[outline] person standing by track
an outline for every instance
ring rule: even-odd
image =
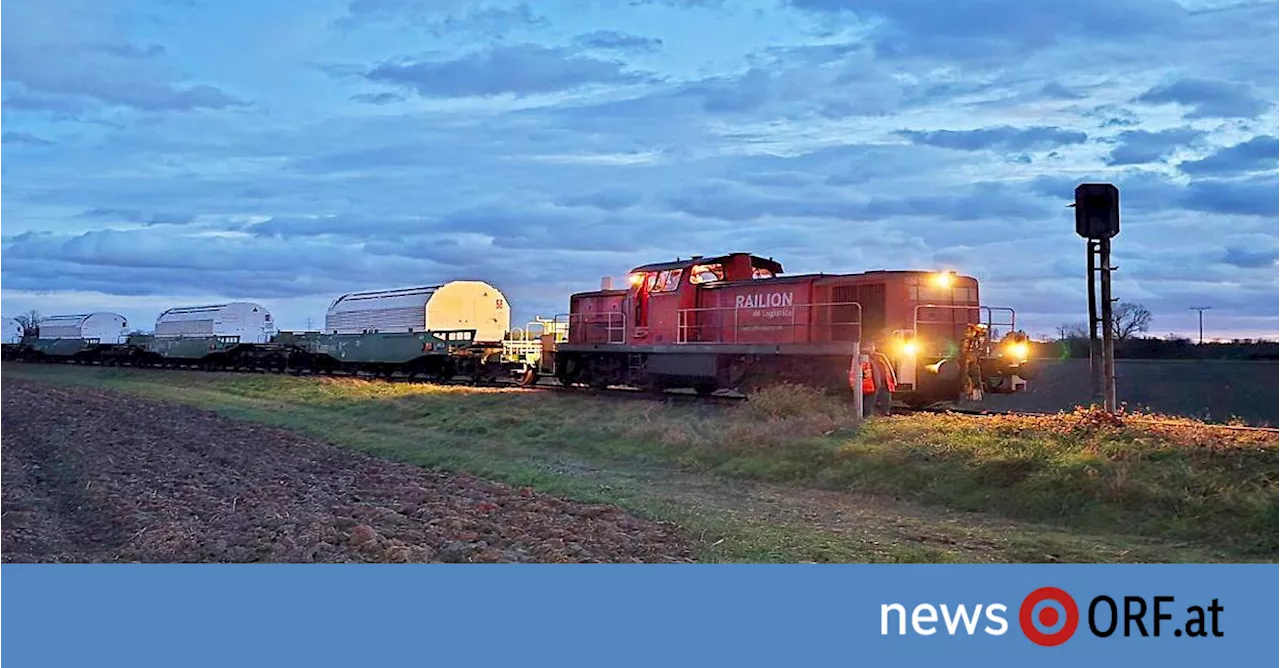
[[[877,350],[874,343],[866,343],[862,348],[861,362],[862,378],[863,416],[868,417],[873,414],[886,416],[891,414],[892,393],[896,390],[896,376],[889,358]]]

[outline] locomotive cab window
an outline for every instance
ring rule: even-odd
[[[774,278],[775,276],[774,272],[770,269],[759,267],[753,267],[752,274],[752,279],[765,279]]]
[[[706,283],[724,280],[724,272],[723,265],[718,263],[707,265],[696,265],[691,269],[690,282],[694,284]]]
[[[678,289],[682,269],[674,269],[672,270],[666,270],[658,273],[651,290],[654,292],[669,292]]]

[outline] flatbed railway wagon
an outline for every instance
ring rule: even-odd
[[[437,285],[348,293],[339,297],[328,307],[324,332],[288,333],[276,338],[277,343],[291,345],[300,352],[293,365],[326,370],[341,369],[387,375],[395,373],[446,380],[459,375],[482,381],[501,376],[505,336],[510,327],[510,308],[505,296],[495,287],[482,281],[454,281]]]
[[[6,358],[28,361],[56,361],[60,360],[79,361],[90,360],[125,348],[128,335],[128,321],[123,315],[99,310],[99,312],[49,316],[40,320],[36,333],[28,335],[6,351]]]
[[[267,355],[268,351],[258,347],[269,342],[274,334],[274,326],[271,314],[265,307],[253,302],[232,302],[228,303],[173,307],[158,315],[153,334],[136,334],[129,337],[129,359],[105,360],[109,363],[134,364],[152,364],[171,367],[196,366],[207,368],[236,368],[272,365],[277,361]]]
[[[1015,331],[1013,311],[980,306],[977,279],[948,273],[917,271],[877,271],[853,274],[812,274],[784,276],[780,262],[746,253],[637,266],[629,274],[627,287],[571,295],[567,341],[547,337],[537,373],[554,375],[563,383],[600,387],[624,385],[653,390],[690,387],[702,395],[727,388],[746,392],[763,384],[790,381],[847,393],[859,386],[860,345],[872,342],[893,361],[900,382],[895,398],[913,406],[977,396],[981,391],[1010,392],[1026,386],[1017,374],[1026,360],[1025,335]],[[994,343],[993,332],[1003,328],[1006,340]]]

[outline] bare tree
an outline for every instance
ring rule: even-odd
[[[39,332],[39,323],[41,319],[39,312],[33,309],[14,318],[19,325],[22,338],[29,336],[38,336]]]
[[[1145,306],[1135,303],[1121,302],[1113,309],[1112,328],[1113,338],[1122,341],[1128,339],[1139,333],[1148,331],[1152,317],[1151,313]]]
[[[1079,323],[1066,323],[1059,325],[1056,329],[1059,340],[1083,339],[1088,338],[1088,331],[1086,325]]]

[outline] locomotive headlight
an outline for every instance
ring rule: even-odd
[[[950,272],[941,272],[936,274],[932,277],[933,283],[940,288],[947,288],[951,287],[954,279],[954,274]]]
[[[640,285],[644,279],[644,275],[639,273],[629,275],[629,282],[633,285]]]
[[[1012,356],[1022,360],[1027,359],[1029,352],[1028,345],[1024,342],[1016,342],[1018,343],[1013,343],[1008,346],[1008,350],[1011,355]]]
[[[914,356],[917,351],[917,344],[913,341],[905,341],[901,346],[901,352],[906,356]]]

